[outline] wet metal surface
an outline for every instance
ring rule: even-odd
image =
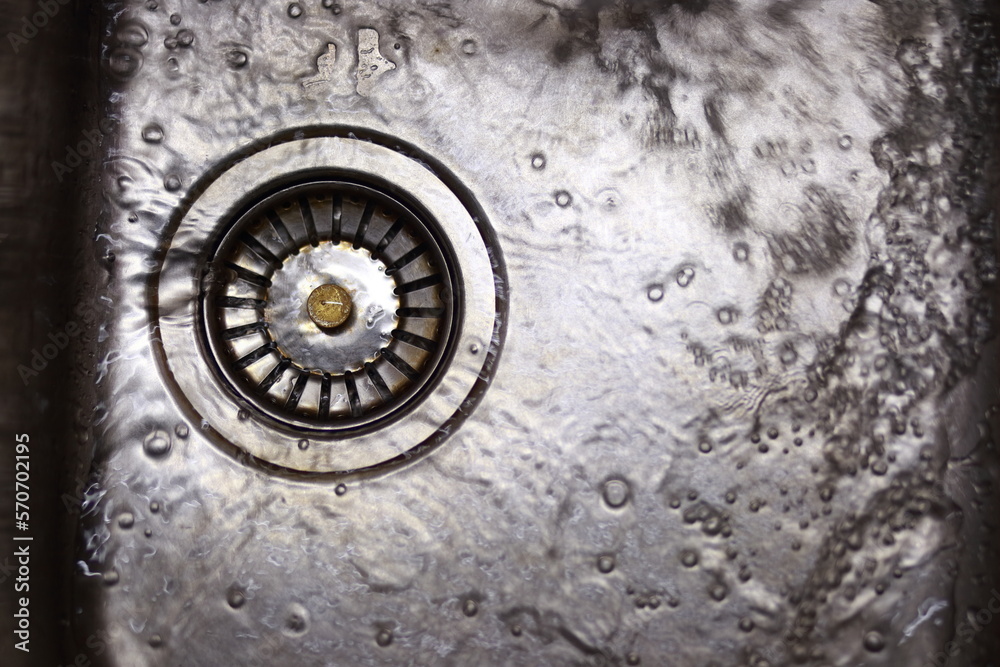
[[[996,448],[996,94],[1000,84],[994,22],[975,2],[596,2],[426,2],[176,3],[155,1],[109,4],[100,17],[102,85],[93,121],[116,120],[82,205],[89,221],[81,293],[101,315],[80,356],[76,444],[89,466],[78,536],[70,655],[109,665],[920,665],[987,665],[997,654]],[[199,276],[219,223],[248,194],[288,172],[350,167],[432,215],[455,259],[463,307],[438,376],[402,415],[345,434],[305,424],[301,433],[242,403],[216,376],[196,334]]]

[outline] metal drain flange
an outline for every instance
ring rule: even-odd
[[[498,312],[497,250],[459,197],[423,165],[386,147],[354,139],[326,137],[281,143],[239,161],[209,185],[178,220],[152,289],[163,371],[195,418],[225,446],[244,452],[268,464],[295,471],[333,473],[373,468],[441,438],[460,408],[468,409],[496,351]]]

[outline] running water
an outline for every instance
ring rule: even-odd
[[[995,584],[995,354],[997,45],[987,9],[975,2],[753,0],[432,2],[146,2],[111,3],[101,9],[101,86],[91,125],[109,128],[85,193],[84,298],[106,322],[106,338],[86,343],[97,368],[93,418],[85,411],[80,449],[93,467],[82,530],[77,627],[98,627],[110,638],[103,656],[94,655],[78,631],[82,655],[116,665],[781,665],[927,665],[964,626],[955,665],[990,656],[996,620],[980,616]],[[481,342],[499,355],[480,402],[438,447],[389,472],[322,481],[274,474],[195,420],[157,355],[148,294],[181,207],[191,207],[221,166],[277,143],[325,135],[363,138],[431,158],[482,207],[506,275],[505,338]],[[217,413],[267,432],[267,419],[220,404]],[[160,317],[182,317],[170,303],[159,303]]]

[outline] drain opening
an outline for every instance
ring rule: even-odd
[[[370,425],[401,412],[433,384],[434,376],[446,358],[459,311],[456,269],[432,222],[376,188],[353,182],[326,180],[291,186],[258,202],[229,226],[209,263],[200,303],[205,334],[218,370],[235,392],[268,416],[291,425],[338,430]]]

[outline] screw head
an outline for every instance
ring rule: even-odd
[[[307,310],[310,318],[320,329],[333,329],[343,324],[350,316],[353,306],[351,296],[348,291],[336,284],[325,284],[316,288],[309,296],[307,302]]]

